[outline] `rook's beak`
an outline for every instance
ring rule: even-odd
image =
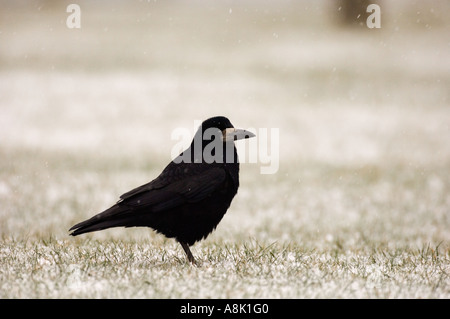
[[[255,137],[256,135],[249,131],[242,129],[228,128],[222,131],[222,140],[226,142],[234,141],[242,139],[246,139],[248,138]]]

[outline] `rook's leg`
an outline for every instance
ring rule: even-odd
[[[189,245],[185,243],[180,242],[180,243],[184,250],[186,254],[189,261],[190,262],[195,265],[196,265],[196,262],[194,257],[191,252],[189,248]]]

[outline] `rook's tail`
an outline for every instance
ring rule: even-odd
[[[79,223],[71,227],[68,231],[72,231],[69,235],[76,236],[85,233],[101,230],[114,227],[121,227],[134,226],[129,224],[130,220],[130,211],[131,211],[128,207],[120,206],[117,204],[103,212],[96,215],[89,219]]]

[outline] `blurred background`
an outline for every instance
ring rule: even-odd
[[[124,192],[154,178],[170,160],[170,152],[176,141],[171,140],[171,132],[179,126],[194,130],[194,121],[217,115],[226,115],[237,128],[280,128],[279,171],[272,175],[260,175],[260,163],[242,165],[240,193],[218,236],[247,236],[317,242],[334,242],[338,237],[353,243],[369,235],[373,240],[412,243],[449,241],[450,168],[450,1],[374,1],[381,9],[381,28],[368,28],[367,1],[324,0],[240,1],[76,1],[81,11],[80,28],[68,28],[66,7],[74,1],[2,1],[0,13],[0,215],[2,235],[65,236],[71,224],[109,207]]]

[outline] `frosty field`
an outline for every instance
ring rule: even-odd
[[[0,298],[450,298],[450,93],[449,6],[444,0],[431,3],[399,1],[394,5],[383,2],[381,30],[342,28],[333,19],[333,7],[326,1],[277,2],[278,4],[226,1],[219,4],[141,2],[104,4],[79,1],[82,12],[81,30],[66,27],[66,4],[34,1],[27,4],[7,3],[0,13]],[[194,122],[216,115],[226,115],[237,128],[279,128],[278,168],[276,174],[261,174],[262,161],[241,164],[239,192],[216,231],[191,249],[201,266],[190,266],[179,244],[148,229],[113,229],[72,238],[67,235],[70,226],[111,206],[123,193],[156,177],[171,159],[172,131],[181,127],[194,131]],[[247,157],[248,141],[239,141],[240,157]]]

